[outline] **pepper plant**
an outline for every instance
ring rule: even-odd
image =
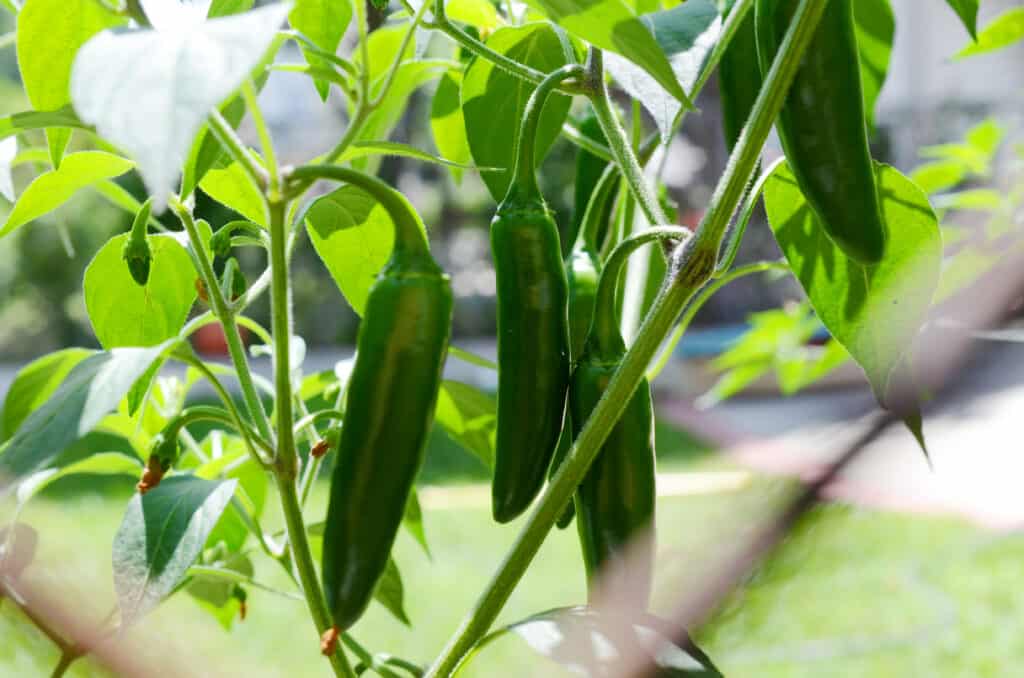
[[[493,636],[492,625],[552,527],[576,519],[593,603],[599,602],[603,574],[624,562],[636,613],[646,611],[655,511],[650,378],[656,375],[695,312],[716,290],[738,277],[769,272],[795,276],[836,345],[862,367],[882,407],[894,410],[924,444],[912,369],[912,347],[938,285],[943,242],[933,205],[915,181],[871,159],[868,140],[895,33],[890,0],[687,0],[681,3],[622,0],[428,1],[297,0],[255,4],[251,0],[0,0],[18,27],[11,37],[31,110],[0,118],[0,191],[11,203],[0,237],[26,227],[83,191],[93,191],[131,215],[133,226],[97,251],[83,282],[85,305],[101,350],[66,348],[25,366],[7,394],[0,432],[0,494],[20,508],[48,483],[68,474],[131,473],[140,478],[112,547],[118,610],[112,628],[126,627],[181,590],[203,600],[223,621],[244,608],[256,554],[280,564],[309,606],[309,651],[325,654],[325,673],[449,676]],[[434,417],[458,442],[494,465],[493,514],[498,523],[520,519],[520,533],[477,602],[438,657],[400,658],[354,635],[372,598],[405,621],[400,574],[389,553],[402,524],[426,547],[423,518],[413,484]],[[373,175],[383,155],[448,165],[455,177],[477,171],[498,204],[491,232],[498,290],[497,365],[449,345],[452,298],[447,277],[430,253],[428,231],[409,199]],[[647,162],[668,145],[719,65],[729,162],[696,230],[673,226]],[[355,361],[327,374],[302,375],[303,341],[293,334],[291,256],[307,235],[348,303],[362,318]],[[346,101],[347,127],[333,145],[295,167],[283,165],[257,98],[270,73],[309,80],[324,99],[335,88]],[[568,258],[536,175],[553,143],[579,147]],[[623,337],[623,307],[644,302],[620,293],[620,272],[637,247],[659,241],[666,272],[637,329]],[[665,674],[718,675],[712,661],[691,644],[666,652],[672,641],[649,615],[635,625]],[[390,139],[410,96],[435,82],[430,120],[438,155]],[[735,253],[761,197],[784,259],[734,266]],[[949,0],[974,40],[963,55],[998,49],[1020,37],[1013,10],[977,35],[977,1]],[[511,627],[530,639],[549,627],[603,629],[598,606],[543,613]],[[498,404],[473,388],[441,379],[446,357],[498,369]],[[213,322],[222,326],[231,364],[208,363],[191,349],[188,337]],[[236,212],[239,218],[215,228],[194,213],[198,190]],[[255,376],[241,332],[244,327],[273,358],[273,380]],[[334,464],[327,515],[307,503],[325,459]],[[285,518],[285,531],[271,534],[260,524],[269,484]],[[244,247],[264,252],[267,268],[247,282],[235,256]],[[775,124],[788,156],[760,170],[762,147]],[[97,430],[123,437],[131,454],[99,452],[87,442]],[[245,313],[262,295],[270,295],[271,327],[263,327]],[[189,405],[189,392],[201,382],[214,390],[217,405]],[[65,644],[58,675],[89,648]],[[135,171],[146,195],[131,194],[118,179]],[[247,115],[258,144],[250,148],[236,130]],[[288,64],[281,56],[287,42],[299,47],[304,61]],[[4,569],[3,591],[16,591],[15,569]],[[25,529],[5,530],[3,555]],[[163,372],[171,362],[187,366],[184,379]],[[203,421],[214,431],[197,440],[193,424]],[[32,178],[17,191],[11,168]],[[624,556],[639,541],[647,558]],[[565,662],[605,661],[552,654]]]

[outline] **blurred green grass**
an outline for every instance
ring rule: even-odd
[[[734,595],[714,620],[696,634],[697,640],[728,676],[1006,676],[1024,660],[1024,593],[1017,584],[1024,543],[1018,535],[994,536],[953,519],[889,514],[836,504],[818,508],[777,554]],[[434,657],[485,584],[520,527],[493,525],[486,505],[465,508],[429,509],[425,516],[432,560],[403,532],[395,548],[406,586],[406,608],[415,626],[407,630],[375,604],[353,632],[368,647],[424,662]],[[202,675],[278,677],[328,675],[316,651],[316,637],[301,603],[256,590],[250,592],[249,617],[226,633],[187,596],[173,597],[132,632],[180,649]],[[75,486],[60,487],[29,506],[22,518],[40,531],[39,559],[27,576],[81,593],[102,614],[113,601],[109,549],[132,484],[124,478],[110,483],[102,494]],[[781,481],[753,476],[743,488],[724,493],[662,498],[658,508],[659,567],[653,608],[667,607],[679,582],[695,584],[709,555],[739,539],[745,529],[765,518],[790,486]],[[573,529],[552,534],[501,616],[503,624],[544,609],[583,602],[585,583]],[[0,610],[0,676],[48,675],[57,661],[56,650],[7,603]],[[564,675],[554,664],[536,657],[513,637],[488,646],[462,675],[474,677],[493,676]],[[689,436],[659,426],[662,470],[719,470],[730,467]],[[425,478],[476,480],[487,474],[466,464],[464,453],[435,440]],[[257,559],[256,579],[285,588],[284,576],[274,564]],[[322,515],[326,488],[321,485],[313,498],[310,520]],[[74,665],[71,676],[103,675],[87,660]],[[280,523],[272,514],[265,520],[268,529]]]

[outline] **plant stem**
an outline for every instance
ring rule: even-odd
[[[386,96],[404,59],[405,55],[417,28],[420,24],[430,4],[427,0],[423,0],[419,10],[415,12],[403,37],[393,62],[388,71],[383,84],[370,102],[369,107],[374,110]]]
[[[596,156],[602,160],[609,162],[615,161],[610,149],[606,146],[583,134],[579,128],[570,122],[565,122],[562,127],[561,134],[569,141],[580,148]]]
[[[254,385],[245,350],[234,315],[222,293],[210,260],[204,247],[194,220],[186,207],[179,203],[173,206],[187,233],[199,267],[199,273],[206,287],[213,312],[221,322],[229,352],[242,392],[247,411],[263,438],[273,444],[274,438],[270,423]]]
[[[68,648],[62,652],[58,663],[51,674],[51,678],[62,678],[75,660],[76,660],[82,655],[73,648]]]
[[[516,145],[512,180],[510,184],[509,195],[516,191],[523,195],[540,195],[540,189],[537,182],[537,173],[535,168],[536,146],[535,140],[540,119],[549,94],[562,82],[570,78],[577,78],[584,74],[583,68],[576,64],[570,64],[559,68],[546,75],[544,79],[533,91],[526,105]]]
[[[292,484],[296,480],[298,459],[294,441],[290,354],[291,324],[291,297],[288,254],[286,248],[285,203],[272,201],[269,205],[270,220],[271,319],[273,343],[273,373],[275,392],[277,444],[277,455],[275,461],[275,474]]]
[[[652,242],[669,240],[682,241],[693,235],[688,228],[675,226],[652,226],[625,239],[617,245],[605,260],[600,275],[594,301],[594,316],[588,339],[588,350],[593,350],[595,358],[613,358],[625,351],[615,308],[619,276],[630,256],[639,248]]]
[[[539,500],[493,578],[427,674],[432,677],[452,675],[464,658],[491,626],[553,526],[621,414],[622,404],[628,401],[644,377],[647,366],[689,299],[713,275],[720,239],[741,198],[745,186],[756,165],[759,154],[826,6],[818,0],[801,0],[753,110],[750,121],[741,135],[734,152],[713,196],[711,205],[697,233],[673,253],[667,277],[640,329],[639,333],[560,468]]]
[[[223,117],[219,111],[214,111],[209,117],[210,129],[220,142],[228,151],[232,158],[240,164],[259,190],[263,190],[267,187],[269,179],[268,173],[253,156],[251,152],[245,145],[232,127]]]
[[[588,92],[593,109],[609,146],[633,196],[651,225],[665,225],[671,223],[662,209],[655,193],[648,184],[628,137],[612,107],[604,79],[602,51],[590,46],[587,59],[587,76]]]
[[[294,567],[296,571],[313,620],[320,635],[332,627],[331,619],[311,555],[296,485],[298,470],[298,460],[293,431],[293,412],[290,355],[291,323],[291,294],[289,274],[287,226],[285,220],[287,203],[272,200],[269,204],[272,333],[274,342],[273,361],[275,396],[277,415],[277,454],[274,467],[274,475],[286,524],[287,536]],[[328,657],[337,676],[354,676],[344,651],[340,648]]]
[[[361,61],[358,81],[359,85],[359,101],[364,104],[369,102],[370,94],[369,69],[370,65],[369,56],[368,37],[369,33],[365,0],[354,0],[353,5],[355,10]]]
[[[318,580],[310,549],[294,480],[285,477],[280,473],[274,473],[285,519],[288,539],[295,569],[308,607],[319,634],[323,633],[332,627],[331,616]],[[354,678],[354,674],[343,649],[339,647],[328,658],[336,675],[345,678]]]
[[[434,26],[472,53],[491,62],[503,70],[516,77],[537,84],[542,80],[545,74],[493,50],[482,42],[467,34],[448,20],[445,10],[445,0],[435,0],[434,5]]]
[[[241,90],[247,109],[253,121],[260,143],[267,168],[269,180],[269,192],[274,199],[280,195],[280,180],[276,155],[272,139],[260,108],[255,88],[251,80],[246,80]]]

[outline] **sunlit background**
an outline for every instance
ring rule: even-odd
[[[1018,424],[1024,401],[1024,340],[1009,309],[998,334],[975,335],[969,364],[925,415],[932,467],[907,432],[894,427],[828,490],[837,501],[820,509],[696,637],[728,676],[1010,676],[1024,663],[1024,600],[1018,582],[1024,551],[1024,501]],[[659,464],[659,554],[655,610],[699,567],[702,554],[742,537],[749,523],[766,518],[791,481],[821,468],[875,402],[859,369],[847,362],[817,385],[788,399],[780,393],[777,356],[809,314],[795,282],[754,276],[727,286],[704,307],[656,385]],[[990,171],[955,187],[973,192],[961,201],[936,193],[949,255],[965,250],[978,234],[1024,230],[1024,44],[965,61],[951,59],[969,40],[958,18],[940,0],[894,0],[898,29],[889,74],[878,104],[875,156],[907,174],[942,155],[935,146],[963,141],[971,129],[998,130]],[[497,527],[489,520],[486,467],[438,431],[433,437],[421,481],[431,559],[405,534],[396,545],[412,630],[376,606],[355,631],[365,643],[425,662],[435,655],[485,582],[516,533],[516,525]],[[106,239],[129,228],[130,217],[88,190],[58,210],[0,241],[0,394],[27,361],[65,346],[97,347],[80,289],[84,268]],[[494,354],[495,291],[487,228],[495,205],[477,174],[465,171],[458,183],[446,167],[388,157],[378,173],[406,194],[424,217],[437,258],[451,275],[456,299],[454,343],[486,355]],[[303,603],[253,590],[246,621],[224,617],[182,593],[131,633],[185,648],[199,675],[318,676]],[[100,620],[113,602],[109,545],[133,486],[130,478],[57,482],[20,517],[43,535],[30,577],[80,603],[88,615]],[[715,82],[710,83],[673,142],[661,172],[682,224],[697,224],[726,161]],[[329,367],[350,354],[359,322],[308,243],[303,240],[294,255],[296,332],[307,341],[307,372]],[[275,71],[260,96],[283,162],[298,163],[330,147],[346,127],[341,98],[322,103],[307,77]],[[504,622],[584,599],[584,578],[573,529],[553,535],[501,618]],[[0,676],[48,675],[59,652],[9,606],[0,603]],[[543,190],[564,229],[571,218],[575,146],[561,139],[542,168]],[[559,675],[555,664],[535,659],[510,639],[485,650],[491,661],[469,666],[468,675]],[[392,138],[435,153],[429,127],[430,88],[412,96]],[[0,116],[30,108],[18,85],[14,49],[0,50]],[[762,214],[757,215],[743,244],[740,263],[779,256]],[[762,327],[761,350],[738,362],[720,359],[752,328]],[[235,218],[230,211],[199,195],[198,212],[215,227]],[[459,379],[493,387],[493,372],[461,364],[448,366]],[[1019,1],[987,0],[981,4],[979,26]],[[252,278],[266,263],[250,250],[239,257]],[[199,335],[197,348],[216,358],[218,338]],[[265,565],[255,576],[286,588],[279,572]],[[817,350],[823,335],[800,336],[798,349]],[[269,311],[265,298],[251,310],[254,318],[268,325]],[[69,675],[103,675],[84,660]],[[141,180],[127,174],[122,186],[141,196]],[[982,252],[980,268],[996,266],[999,252]],[[251,128],[243,123],[242,136],[255,144]],[[19,191],[30,177],[15,174]],[[767,156],[780,153],[773,137]],[[284,61],[302,59],[285,49]],[[0,219],[10,206],[0,198]]]

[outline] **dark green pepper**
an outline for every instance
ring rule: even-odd
[[[874,264],[882,259],[885,243],[885,232],[880,210],[873,163],[869,149],[852,0],[821,0],[829,2],[775,124],[790,166],[804,195],[816,213],[829,236],[845,254],[863,264]],[[798,0],[756,0],[755,32],[762,75],[767,73],[798,5]]]
[[[449,338],[453,302],[449,279],[432,258],[420,220],[406,198],[379,179],[348,168],[318,166],[294,170],[293,179],[326,178],[352,184],[370,194],[390,214],[396,228],[393,253],[370,290],[357,339],[357,355],[347,390],[345,413],[332,480],[324,536],[322,574],[326,597],[338,630],[350,628],[364,612],[383,573],[402,520],[409,493],[423,461],[425,447],[432,424]]]
[[[718,68],[720,97],[722,110],[723,127],[727,148],[731,152],[741,133],[749,117],[762,85],[762,76],[759,64],[755,34],[755,20],[753,11],[749,11],[742,21],[728,46],[721,56]],[[731,12],[736,0],[728,0],[726,8],[726,17]]]
[[[650,588],[653,541],[649,534],[654,529],[655,493],[655,451],[653,433],[653,408],[649,384],[645,378],[631,398],[588,471],[575,496],[577,524],[591,597],[597,576],[603,567],[621,556],[628,544],[634,556],[645,549],[647,570],[629,572],[632,590],[641,591],[645,602]],[[578,435],[603,394],[626,352],[615,309],[617,279],[628,257],[639,247],[656,239],[680,238],[689,232],[677,227],[657,227],[648,229],[624,241],[612,252],[601,274],[594,310],[594,318],[582,355],[572,375],[569,399],[574,435]]]
[[[497,334],[499,367],[495,467],[492,489],[492,510],[495,521],[505,523],[515,518],[527,508],[542,487],[562,429],[570,368],[567,317],[567,283],[557,227],[537,185],[534,167],[535,136],[541,110],[548,94],[563,80],[582,74],[581,66],[566,66],[552,73],[536,88],[527,105],[519,137],[513,181],[491,224],[491,242],[497,281]]]
[[[146,237],[148,221],[150,216],[152,200],[148,199],[140,208],[134,219],[130,233],[122,249],[122,257],[126,264],[133,279],[138,285],[143,286],[147,285],[152,259],[152,253]]]

